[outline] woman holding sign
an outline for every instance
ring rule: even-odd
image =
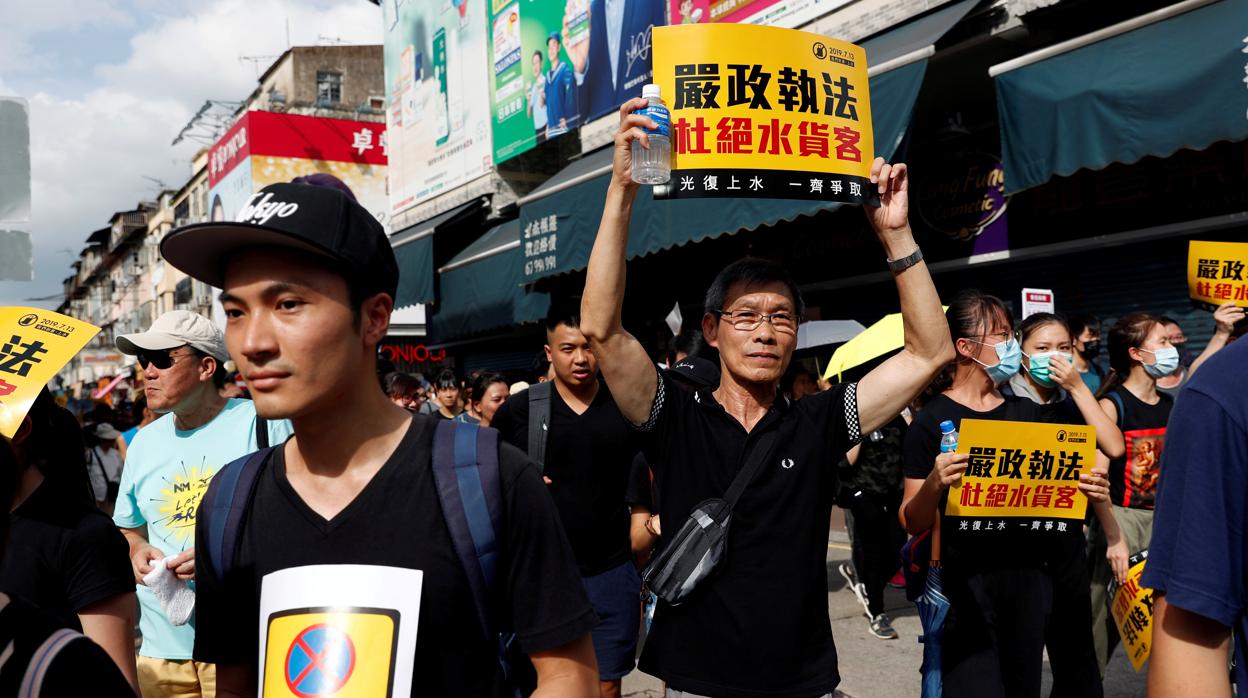
[[[1122,457],[1125,449],[1122,432],[1101,407],[1073,364],[1073,341],[1071,329],[1062,317],[1048,313],[1037,313],[1027,317],[1019,326],[1018,332],[1022,353],[1022,370],[1001,387],[1002,394],[1028,398],[1052,412],[1054,421],[1064,424],[1085,424],[1095,429],[1098,450],[1110,458]],[[1089,590],[1089,567],[1084,536],[1065,536],[1050,561],[1053,589],[1053,605],[1046,641],[1053,677],[1053,696],[1101,696],[1100,675],[1092,634],[1086,631],[1092,619],[1092,605]],[[1106,561],[1120,584],[1126,580],[1130,552],[1107,500],[1094,502],[1094,511],[1107,539]],[[1103,477],[1108,471],[1097,469],[1097,473]]]
[[[944,388],[917,415],[903,444],[905,490],[901,513],[902,524],[911,535],[934,528],[933,567],[939,569],[950,608],[944,624],[942,662],[944,694],[952,696],[1040,696],[1044,643],[1053,595],[1050,559],[1061,551],[1060,537],[1077,535],[1080,527],[1063,524],[1046,529],[1018,525],[981,527],[982,521],[945,515],[949,487],[959,484],[969,463],[967,454],[940,453],[941,422],[948,420],[957,426],[965,419],[1023,422],[1056,422],[1051,412],[1027,398],[1004,395],[996,388],[1019,372],[1022,350],[1014,338],[1012,317],[1001,299],[974,291],[964,291],[949,306],[947,317],[957,355],[939,387]],[[1094,500],[1106,498],[1106,480],[1095,472],[1080,474],[1078,489]]]

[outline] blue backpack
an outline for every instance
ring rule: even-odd
[[[440,419],[436,425],[433,443],[432,472],[442,510],[457,555],[468,580],[481,628],[489,641],[498,643],[500,667],[517,698],[533,691],[537,678],[498,607],[498,565],[503,537],[504,515],[498,460],[498,431],[466,423]],[[208,563],[219,580],[232,568],[241,543],[241,533],[259,478],[274,448],[264,448],[227,465],[214,478],[200,506],[198,525],[206,525]]]

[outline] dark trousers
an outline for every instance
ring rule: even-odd
[[[1102,698],[1103,690],[1093,638],[1092,625],[1093,621],[1086,544],[1084,535],[1066,535],[1056,544],[1048,569],[1052,582],[1052,608],[1045,640],[1053,678],[1051,698]]]
[[[890,495],[882,495],[861,491],[848,498],[849,525],[851,540],[853,566],[859,580],[866,588],[869,610],[873,617],[884,612],[883,594],[886,584],[900,568],[900,550],[905,541],[905,535],[900,526],[898,515],[901,499],[901,492]]]
[[[943,695],[960,698],[1040,698],[1046,623],[1051,608],[1052,582],[1046,571],[1039,567],[1010,568],[981,572],[967,577],[946,565],[943,572],[944,591],[951,604],[942,639]]]

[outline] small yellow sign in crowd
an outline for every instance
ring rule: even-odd
[[[1189,241],[1188,268],[1188,279],[1189,295],[1195,304],[1212,311],[1221,305],[1232,301],[1241,307],[1248,307],[1248,243]]]
[[[58,371],[70,361],[99,331],[97,327],[76,319],[50,311],[33,308],[8,306],[0,308],[0,435],[13,438],[39,393]]]
[[[1126,582],[1121,585],[1112,580],[1109,587],[1110,610],[1129,658],[1135,670],[1140,671],[1150,655],[1152,644],[1153,590],[1143,587],[1140,583],[1148,554],[1147,549],[1129,558],[1129,570]]]

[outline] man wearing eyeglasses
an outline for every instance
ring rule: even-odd
[[[878,185],[881,205],[865,209],[896,280],[905,327],[905,347],[857,384],[842,385],[792,403],[777,393],[777,384],[791,361],[804,308],[799,288],[780,263],[756,259],[739,260],[721,271],[706,294],[702,329],[707,342],[719,350],[721,375],[719,387],[689,395],[656,370],[643,346],[622,327],[629,217],[638,186],[631,179],[631,142],[649,143],[641,128],[655,128],[653,121],[632,112],[646,103],[638,98],[623,105],[615,144],[613,172],[587,274],[581,325],[622,415],[649,437],[644,449],[656,479],[666,534],[673,535],[704,500],[723,497],[756,443],[770,440],[775,446],[756,455],[760,467],[735,505],[723,563],[679,605],[659,604],[639,668],[666,681],[668,697],[830,696],[841,679],[827,611],[826,541],[836,485],[835,463],[861,438],[894,418],[954,355],[936,290],[908,225],[907,169],[875,161],[870,180]],[[841,273],[829,259],[828,274]]]
[[[293,432],[287,420],[259,423],[252,401],[220,397],[219,390],[227,378],[223,364],[229,358],[221,331],[209,319],[181,309],[161,315],[147,332],[118,336],[116,346],[124,353],[136,356],[145,378],[145,395],[149,409],[162,416],[136,435],[127,452],[113,520],[127,537],[142,612],[140,622],[143,640],[138,659],[139,681],[143,695],[215,696],[215,667],[192,660],[194,622],[174,626],[154,594],[142,580],[160,564],[184,581],[195,579],[194,524],[198,505],[212,477],[220,467],[258,448],[266,431],[269,443],[281,443]]]

